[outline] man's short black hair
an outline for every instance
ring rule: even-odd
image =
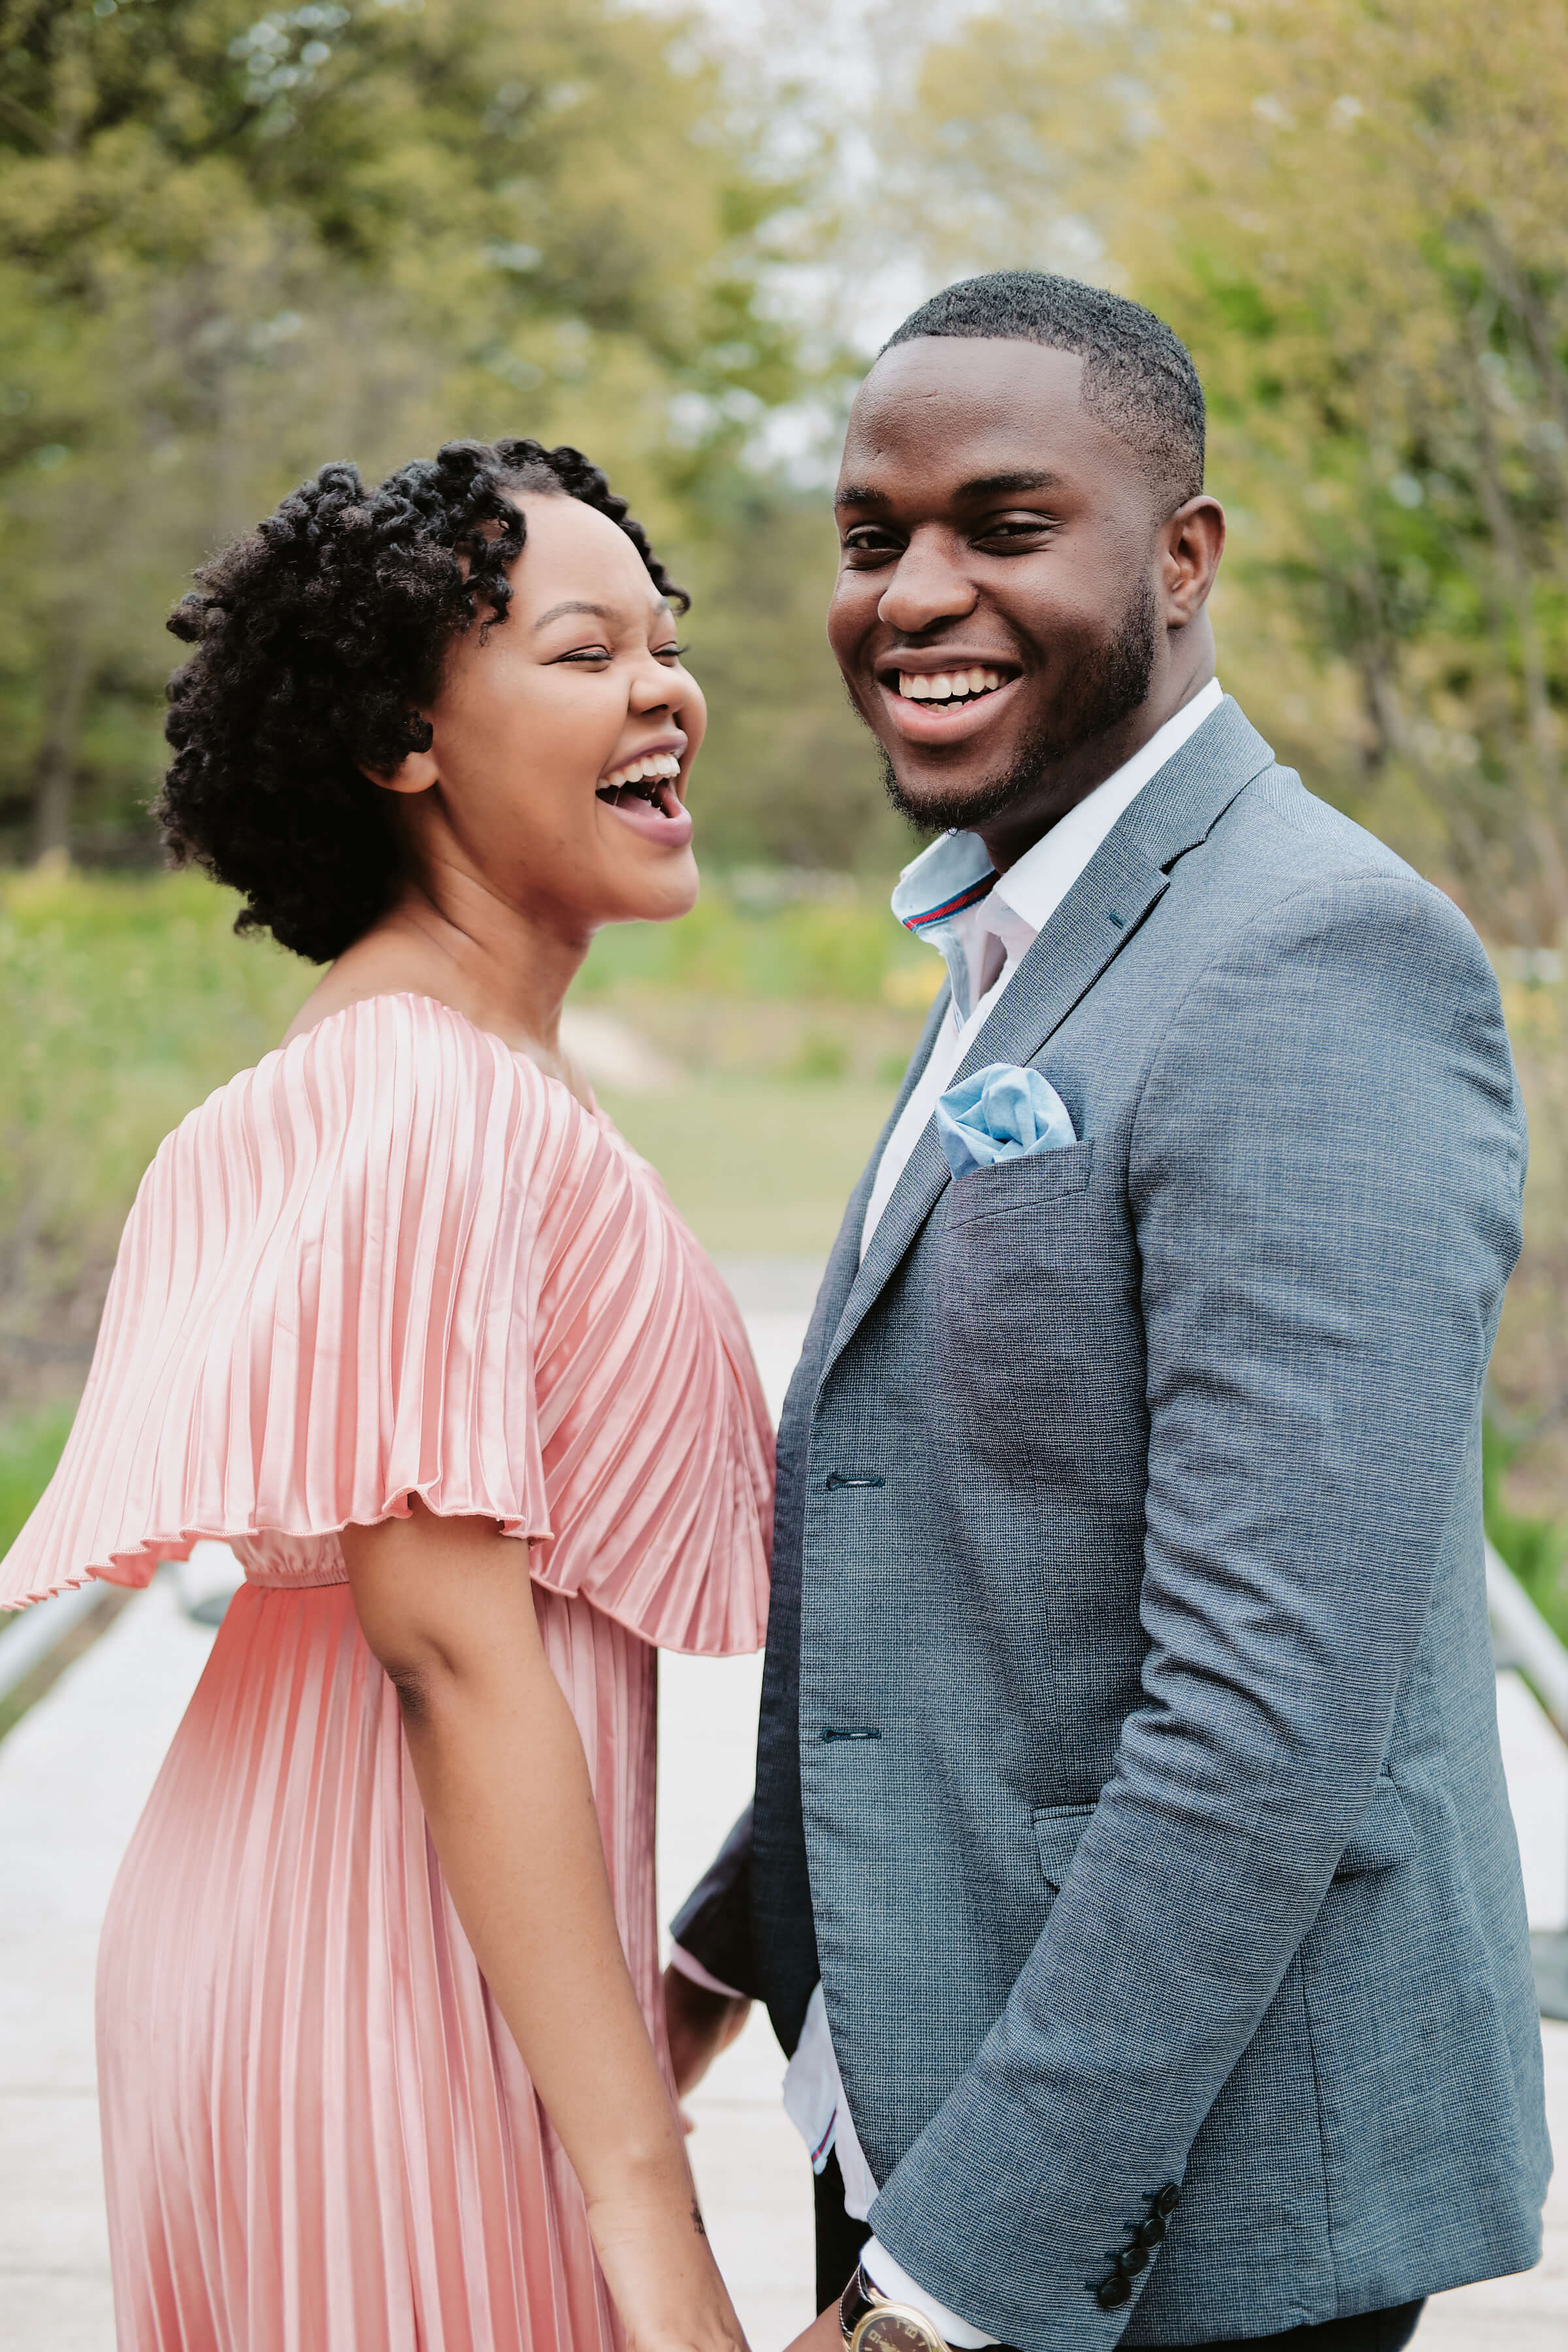
[[[1190,353],[1166,323],[1141,305],[1099,288],[1038,270],[1005,270],[955,282],[910,314],[882,349],[921,337],[992,338],[1031,341],[1082,356],[1081,396],[1085,406],[1135,449],[1171,511],[1204,487],[1206,404]]]

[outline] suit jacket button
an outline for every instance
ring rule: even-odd
[[[1153,2213],[1161,2219],[1167,2219],[1181,2201],[1181,2190],[1176,2184],[1172,2183],[1164,2186],[1151,2200]]]
[[[1166,2234],[1164,2222],[1156,2215],[1142,2222],[1134,2232],[1134,2243],[1148,2248],[1155,2247],[1162,2243]]]
[[[1129,2301],[1132,2293],[1131,2284],[1126,2276],[1119,2272],[1103,2282],[1096,2291],[1098,2303],[1107,2311],[1117,2308]]]
[[[1132,2244],[1119,2253],[1116,2259],[1122,2270],[1129,2273],[1136,2273],[1145,2267],[1149,2260],[1148,2249],[1135,2238]]]

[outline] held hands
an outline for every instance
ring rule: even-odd
[[[709,2247],[704,2224],[688,2175],[685,2210],[675,2215],[662,2191],[642,2195],[636,2188],[589,2204],[589,2224],[606,2282],[625,2327],[628,2352],[750,2352],[746,2338]]]
[[[810,2326],[786,2347],[786,2352],[844,2352],[838,2304],[829,2305]]]
[[[687,2210],[675,2219],[663,2183],[651,2196],[633,2179],[619,2179],[615,2193],[590,2201],[590,2223],[602,2267],[626,2328],[629,2352],[749,2352],[744,2335],[711,2255],[700,2210],[683,2162]],[[680,2095],[691,2088],[745,2025],[750,2001],[713,1993],[671,1968],[664,1973],[665,2011],[674,2075]]]
[[[700,2083],[716,2058],[736,2039],[745,2025],[751,2004],[745,1998],[721,1995],[702,1987],[671,1966],[665,1969],[663,1982],[666,2024],[678,2095],[683,2097]]]

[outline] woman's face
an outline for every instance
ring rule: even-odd
[[[519,494],[527,526],[525,545],[510,575],[514,593],[505,619],[483,635],[476,625],[452,645],[441,690],[427,712],[433,744],[388,781],[403,793],[415,852],[427,869],[452,860],[519,908],[585,931],[616,920],[670,919],[690,910],[699,883],[685,800],[687,779],[706,726],[705,700],[680,661],[675,619],[625,533],[600,512],[572,498]]]

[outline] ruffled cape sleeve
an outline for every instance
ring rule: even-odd
[[[710,1655],[755,1650],[765,1627],[773,1470],[772,1433],[740,1314],[652,1173],[605,1123],[499,1040],[430,999],[376,997],[331,1018],[217,1091],[165,1141],[143,1181],[125,1232],[82,1404],[55,1477],[0,1570],[0,1606],[17,1606],[94,1577],[132,1587],[203,1538],[318,1542],[330,1576],[342,1566],[332,1538],[346,1526],[407,1515],[414,1496],[437,1514],[484,1517],[530,1544],[529,1571],[553,1592],[584,1599],[653,1644]]]
[[[439,1514],[492,1517],[508,1535],[540,1541],[551,1535],[534,1389],[532,1258],[551,1157],[568,1146],[553,1088],[496,1039],[427,999],[375,998],[322,1024],[217,1091],[166,1139],[142,1182],[122,1241],[84,1397],[55,1477],[0,1569],[0,1605],[17,1606],[94,1577],[135,1587],[205,1537],[230,1541],[268,1532],[309,1539],[407,1512],[416,1495]]]
[[[774,1459],[772,1429],[742,1319],[716,1270],[674,1211],[656,1173],[605,1123],[585,1122],[596,1146],[576,1181],[556,1184],[544,1209],[540,1249],[546,1271],[536,1321],[542,1439],[555,1533],[532,1551],[534,1579],[554,1591],[583,1597],[658,1647],[700,1655],[742,1654],[762,1646],[767,1617]]]

